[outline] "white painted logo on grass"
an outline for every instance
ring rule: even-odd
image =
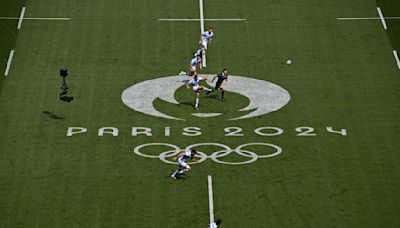
[[[250,105],[238,111],[253,111],[245,115],[231,119],[232,120],[246,119],[255,117],[270,113],[278,110],[285,106],[290,101],[290,94],[286,90],[279,86],[270,82],[241,76],[235,76],[229,75],[229,82],[224,84],[224,87],[226,91],[237,93],[247,97],[250,101]],[[164,101],[174,104],[179,104],[174,95],[176,90],[182,86],[188,81],[182,76],[168,76],[138,83],[124,90],[121,96],[123,103],[133,110],[149,115],[168,119],[183,120],[183,119],[165,114],[157,110],[154,106],[154,101],[158,98]],[[207,81],[208,84],[213,87],[214,83]],[[213,75],[198,75],[212,77]]]

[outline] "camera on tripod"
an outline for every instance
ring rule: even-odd
[[[65,68],[61,68],[60,71],[60,75],[62,78],[62,83],[61,87],[62,93],[61,91],[59,99],[66,102],[71,102],[74,98],[72,96],[68,96],[68,90],[69,88],[66,83],[66,78],[68,75],[68,70]]]

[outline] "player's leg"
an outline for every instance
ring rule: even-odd
[[[176,176],[182,168],[181,167],[179,164],[178,167],[176,169],[170,176],[172,179],[176,179]]]
[[[225,91],[222,85],[221,87],[220,85],[219,89],[221,90],[221,99],[224,100],[224,93]]]
[[[183,162],[182,164],[181,162],[180,166],[183,168],[179,171],[179,174],[182,174],[186,172],[190,171],[191,167],[187,164]]]
[[[195,108],[197,111],[199,104],[200,90],[196,90],[195,97],[196,101],[195,99]]]

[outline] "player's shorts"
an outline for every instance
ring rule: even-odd
[[[178,164],[182,167],[186,168],[190,168],[190,166],[183,160],[178,160]]]
[[[200,86],[193,86],[192,89],[194,91],[198,91]]]
[[[207,49],[208,43],[207,39],[203,39],[202,37],[201,41],[201,45],[206,49]]]
[[[221,87],[222,83],[217,83],[215,86],[214,90],[217,90]]]
[[[195,72],[196,71],[196,67],[192,66],[189,68],[190,73],[191,72]]]

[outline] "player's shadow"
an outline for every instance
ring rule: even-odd
[[[43,115],[44,114],[48,117],[52,119],[59,120],[65,119],[67,118],[63,117],[57,115],[52,112],[48,111],[43,111]]]
[[[214,95],[210,95],[203,97],[206,99],[212,99],[219,100],[219,96],[216,94],[212,94]]]

